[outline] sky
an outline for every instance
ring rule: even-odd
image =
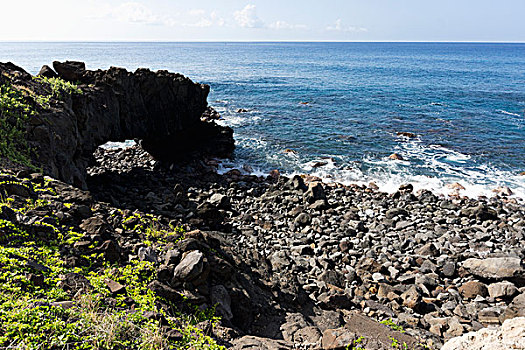
[[[193,1],[171,0],[138,0],[130,1],[108,0],[9,0],[3,3],[0,24],[0,41],[506,41],[525,42],[525,0],[303,0],[205,0]]]

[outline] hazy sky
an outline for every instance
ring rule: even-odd
[[[394,41],[525,41],[525,0],[310,0],[293,1],[281,0],[206,0],[192,1],[170,0],[145,0],[129,1],[107,0],[7,0],[2,3],[2,14],[0,22],[0,40],[98,41],[195,41],[238,40],[242,41],[279,40]]]

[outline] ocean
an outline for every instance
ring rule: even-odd
[[[17,43],[1,42],[0,47],[0,62],[11,61],[32,73],[55,60],[82,60],[90,70],[118,66],[132,70],[141,67],[179,72],[199,82],[211,85],[210,103],[222,116],[220,123],[234,128],[237,147],[234,160],[221,162],[221,172],[236,167],[258,174],[265,174],[274,168],[285,174],[308,173],[332,181],[363,184],[374,182],[381,190],[392,192],[405,182],[443,194],[452,193],[451,184],[458,183],[463,187],[459,194],[475,197],[482,195],[491,196],[496,188],[507,185],[518,199],[525,196],[525,154],[525,44],[453,43],[42,43]],[[404,160],[393,160],[388,157],[396,152]]]

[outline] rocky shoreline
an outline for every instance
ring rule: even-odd
[[[16,296],[31,295],[23,310],[67,310],[66,323],[78,324],[86,295],[99,300],[99,313],[119,312],[121,323],[139,314],[139,326],[151,321],[160,336],[156,348],[199,348],[191,341],[200,341],[201,348],[272,349],[439,349],[446,340],[525,315],[525,273],[524,260],[525,206],[504,196],[489,199],[443,198],[426,191],[414,192],[410,185],[401,186],[395,194],[380,193],[374,187],[327,184],[308,176],[283,177],[276,171],[265,177],[241,174],[237,169],[219,176],[213,152],[201,150],[179,160],[149,155],[144,144],[118,150],[95,149],[81,182],[88,192],[66,183],[71,178],[53,179],[5,160],[0,177],[1,267],[15,277],[0,276],[0,282]],[[55,249],[57,267],[51,265],[51,259],[28,255],[27,241]],[[10,336],[0,339],[0,346],[20,345],[15,328],[5,323],[0,329]],[[132,266],[142,266],[147,276],[129,278],[125,271]],[[219,319],[206,313],[213,308]],[[17,319],[3,308],[8,319]],[[217,144],[228,145],[223,137]],[[225,131],[209,127],[219,134]]]

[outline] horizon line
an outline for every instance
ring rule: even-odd
[[[475,43],[498,44],[525,44],[525,41],[477,41],[463,40],[451,41],[443,40],[433,41],[411,40],[179,40],[175,41],[153,40],[0,40],[0,43]]]

